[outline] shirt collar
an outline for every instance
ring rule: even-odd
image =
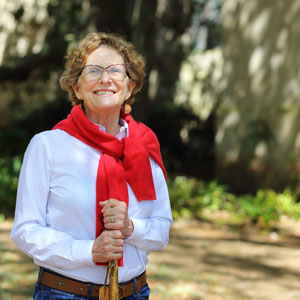
[[[124,137],[128,137],[128,124],[124,119],[120,118],[119,121],[119,125],[121,126],[120,128],[120,132],[115,136],[120,139]],[[106,129],[103,125],[95,123],[93,124],[97,125],[100,130],[106,133]]]

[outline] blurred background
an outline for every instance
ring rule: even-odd
[[[199,233],[203,228],[202,224],[215,224],[241,240],[249,240],[254,231],[256,240],[264,232],[279,243],[280,230],[283,220],[297,222],[300,218],[299,189],[300,161],[300,107],[299,103],[300,87],[300,17],[300,0],[258,0],[108,0],[0,0],[0,226],[13,217],[18,176],[24,152],[33,135],[44,130],[48,130],[69,113],[71,106],[66,93],[60,90],[58,80],[64,68],[64,57],[72,45],[89,32],[100,31],[119,33],[133,43],[146,60],[146,78],[144,86],[133,107],[133,117],[153,128],[160,141],[163,158],[166,166],[174,220],[192,230],[197,223]],[[181,299],[201,299],[199,294],[195,294]],[[204,289],[199,282],[196,278],[196,290]],[[210,283],[214,284],[219,280],[211,279]],[[245,296],[235,299],[252,299]],[[204,257],[199,255],[199,264]]]

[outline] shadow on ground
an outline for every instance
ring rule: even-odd
[[[150,262],[148,268],[148,277],[151,290],[151,300],[174,299],[185,299],[194,300],[198,299],[213,300],[275,300],[290,299],[295,300],[300,298],[299,282],[300,270],[300,225],[295,222],[285,220],[279,229],[279,233],[261,236],[257,234],[241,239],[239,234],[211,224],[189,221],[175,222],[172,228],[168,246],[162,251],[150,253]],[[32,299],[33,287],[37,277],[37,267],[33,265],[32,260],[18,250],[9,238],[10,229],[12,224],[12,220],[7,220],[0,224],[0,299],[11,300],[23,300]]]

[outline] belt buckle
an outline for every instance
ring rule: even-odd
[[[125,294],[125,291],[123,286],[119,285],[118,284],[119,290],[119,299],[122,299]],[[120,293],[120,292],[122,292],[121,296]]]

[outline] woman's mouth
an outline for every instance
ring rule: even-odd
[[[115,92],[111,90],[98,90],[94,92],[97,96],[98,95],[103,96],[103,95],[107,96],[115,94]]]

